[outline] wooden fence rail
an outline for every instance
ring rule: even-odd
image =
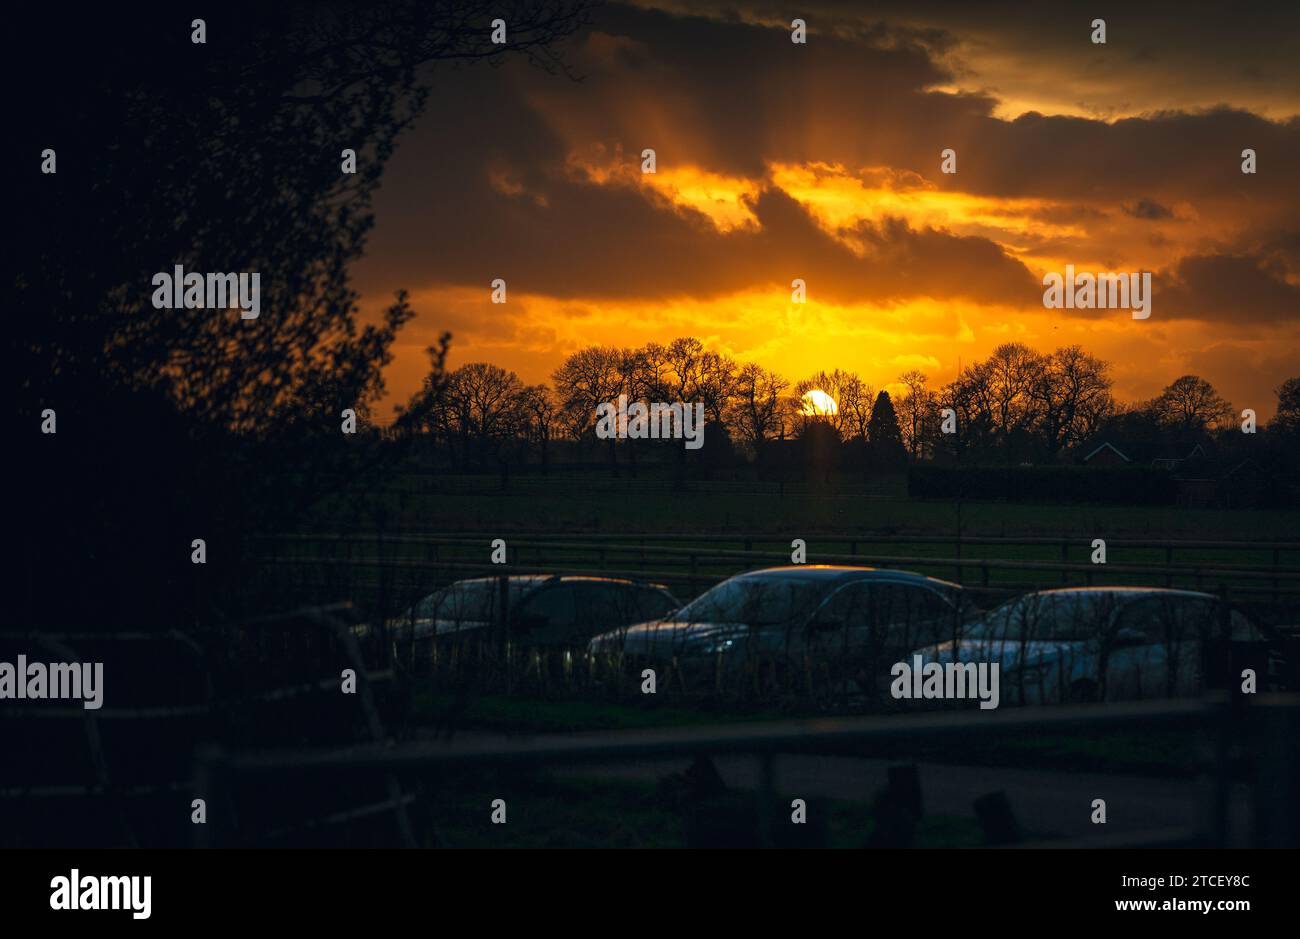
[[[956,580],[966,586],[968,571],[975,571],[980,586],[991,589],[1000,586],[990,580],[990,572],[1061,574],[1065,583],[1073,573],[1088,586],[1110,577],[1142,577],[1164,582],[1165,587],[1192,580],[1198,589],[1232,582],[1234,591],[1282,596],[1300,594],[1300,571],[1193,565],[1096,564],[1053,561],[921,556],[820,554],[807,559],[809,564],[869,565],[886,568],[904,567],[954,572]],[[721,562],[740,562],[739,569],[790,564],[790,553],[732,550],[704,550],[573,543],[517,542],[507,548],[516,555],[509,572],[521,574],[568,573],[691,583],[715,583],[728,575],[709,571]],[[276,565],[439,571],[504,573],[507,566],[456,558],[344,557],[266,555],[257,559],[261,564]],[[426,547],[462,547],[468,544],[457,538],[442,542],[425,542]],[[604,561],[607,553],[634,555],[611,566]],[[560,557],[575,551],[585,551],[596,562]],[[524,564],[519,558],[520,550],[533,553],[535,564]],[[540,560],[547,551],[557,556],[547,565]],[[485,549],[484,542],[467,543]]]
[[[419,741],[405,744],[240,754],[209,747],[197,755],[195,774],[200,793],[216,805],[227,787],[244,779],[272,780],[286,775],[373,772],[407,775],[480,767],[550,767],[670,757],[752,754],[759,762],[763,805],[769,813],[774,803],[772,762],[777,753],[844,752],[842,746],[904,738],[913,740],[1022,731],[1042,734],[1067,728],[1150,727],[1165,722],[1201,722],[1209,739],[1235,740],[1247,725],[1265,735],[1270,776],[1255,786],[1256,842],[1267,846],[1295,845],[1298,836],[1294,798],[1300,779],[1293,738],[1300,725],[1300,695],[1264,695],[1249,706],[1216,693],[1203,699],[1017,709],[992,712],[934,712],[900,716],[828,718],[693,728],[584,734],[540,740]],[[1205,843],[1223,845],[1230,840],[1224,808],[1230,783],[1229,747],[1219,747],[1214,764],[1215,797],[1195,837]],[[202,825],[198,845],[212,846],[212,832]],[[770,837],[772,818],[761,820],[759,830]]]

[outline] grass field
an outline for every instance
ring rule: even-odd
[[[604,475],[515,477],[504,487],[491,476],[428,476],[412,474],[385,488],[323,508],[316,521],[304,520],[300,532],[345,533],[351,541],[287,539],[262,542],[260,552],[304,567],[295,573],[305,598],[323,593],[371,605],[378,594],[399,606],[455,579],[487,572],[491,540],[505,538],[512,564],[548,571],[608,571],[666,582],[684,600],[738,571],[789,562],[792,538],[806,540],[808,563],[851,555],[855,563],[904,568],[990,590],[986,606],[1021,590],[1088,583],[1174,586],[1213,590],[1220,582],[1264,592],[1274,605],[1297,605],[1278,589],[1300,589],[1300,511],[1227,510],[1131,506],[932,502],[908,499],[903,476],[862,480],[838,479],[827,485],[691,480],[679,485],[663,478]],[[1084,569],[1071,572],[954,565],[950,559],[1080,564]],[[1239,542],[1233,548],[1126,546],[1123,540]],[[1278,571],[1280,578],[1201,576],[1196,567]],[[972,544],[967,538],[982,537],[1058,539],[1047,544]],[[1162,567],[1172,564],[1188,569],[1177,576],[1121,571],[1122,566]],[[1107,540],[1107,567],[1091,565],[1092,540]],[[1296,618],[1284,610],[1261,612],[1264,619],[1280,622]],[[909,537],[946,539],[940,543],[905,540]],[[750,557],[727,557],[724,552],[754,552]],[[888,543],[871,542],[868,536],[899,539]],[[1262,545],[1287,542],[1281,550]],[[307,562],[326,559],[316,570]]]
[[[580,476],[522,476],[511,478],[505,488],[492,476],[407,476],[360,505],[353,494],[324,514],[339,510],[355,515],[359,527],[374,527],[373,509],[382,506],[388,528],[414,527],[426,530],[482,530],[498,527],[503,531],[691,532],[728,530],[750,534],[869,531],[950,534],[957,530],[958,514],[954,503],[909,500],[903,475],[864,479],[836,478],[826,485],[688,480],[679,485],[665,479],[592,474]],[[963,503],[960,523],[963,533],[1063,536],[1281,540],[1300,538],[1300,510],[1231,510],[1153,506],[992,503]]]

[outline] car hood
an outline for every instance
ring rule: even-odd
[[[708,654],[720,651],[750,635],[750,627],[744,623],[722,622],[685,622],[667,619],[649,621],[599,634],[591,640],[589,648],[596,652],[623,651],[630,654],[672,654],[691,653]]]

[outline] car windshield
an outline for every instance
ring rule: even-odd
[[[1008,640],[1041,640],[1074,641],[1095,637],[1106,624],[1119,603],[1115,596],[1107,593],[1042,593],[1027,595],[1007,602],[987,614],[981,622],[965,632],[970,638],[994,638]]]
[[[662,590],[651,588],[640,588],[636,595],[637,601],[638,619],[645,620],[663,618],[681,605],[672,595]]]
[[[756,626],[784,624],[809,616],[831,586],[821,580],[806,580],[789,577],[770,578],[742,577],[732,579],[714,587],[678,611],[671,619],[678,622],[733,622]]]
[[[494,618],[494,611],[499,599],[500,584],[497,578],[460,581],[422,599],[406,611],[401,618],[408,620],[426,620],[436,616],[440,619],[464,621],[491,622]],[[544,578],[510,578],[508,589],[508,602],[512,608],[521,602],[524,596],[544,582]]]
[[[1066,591],[1031,594],[1009,601],[985,616],[982,622],[965,631],[970,638],[997,638],[1011,641],[1028,640],[1076,641],[1103,638],[1121,630],[1144,637],[1150,643],[1179,642],[1205,638],[1213,634],[1219,620],[1219,610],[1212,597],[1155,591]],[[1263,635],[1239,614],[1233,613],[1232,635],[1234,639],[1246,639]]]

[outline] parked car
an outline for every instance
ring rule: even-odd
[[[1278,682],[1281,691],[1300,691],[1300,622],[1275,625],[1274,630],[1280,641],[1282,649],[1281,657],[1283,661],[1277,665],[1280,675]]]
[[[749,657],[784,663],[811,661],[834,662],[839,671],[862,685],[887,671],[895,656],[916,647],[917,640],[935,642],[955,635],[959,624],[979,614],[958,585],[911,572],[847,566],[798,565],[747,572],[727,579],[671,615],[600,634],[588,646],[594,652],[619,652],[632,657],[660,660],[676,658],[684,668],[699,667],[718,655],[734,662]]]
[[[1012,703],[1038,703],[1064,701],[1120,700],[1191,695],[1235,681],[1239,683],[1241,667],[1255,666],[1261,692],[1280,671],[1276,638],[1235,609],[1225,610],[1218,597],[1194,591],[1137,587],[1088,587],[1038,591],[1011,600],[963,629],[960,639],[943,641],[915,651],[924,662],[998,662],[1002,701]]]
[[[398,651],[436,639],[459,639],[480,636],[502,623],[502,579],[506,582],[504,622],[511,640],[534,646],[583,644],[595,634],[650,617],[663,617],[681,605],[663,585],[618,578],[591,576],[533,575],[460,580],[420,600],[403,614],[388,621],[390,635]]]

